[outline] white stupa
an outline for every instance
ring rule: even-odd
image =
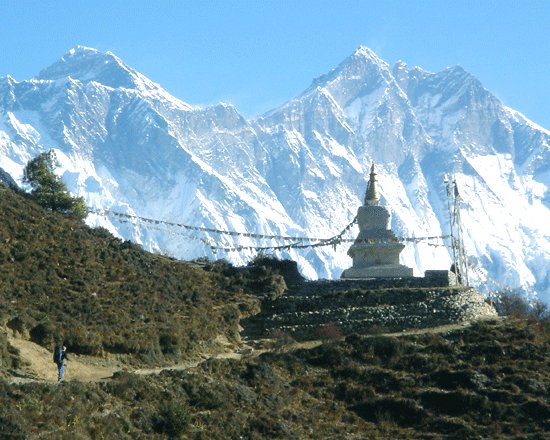
[[[348,251],[348,255],[353,259],[353,266],[342,273],[341,278],[372,278],[395,277],[413,277],[413,269],[399,263],[399,256],[405,245],[399,242],[396,236],[391,230],[391,213],[389,208],[385,206],[380,206],[380,200],[376,185],[376,176],[373,162],[370,175],[370,179],[365,198],[364,205],[358,208],[357,218],[359,233],[354,243]]]

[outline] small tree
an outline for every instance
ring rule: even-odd
[[[23,181],[30,184],[32,188],[30,196],[34,201],[46,209],[70,217],[74,217],[80,220],[84,220],[88,214],[88,210],[82,197],[72,197],[65,184],[55,173],[55,169],[60,166],[54,151],[50,149],[49,151],[40,154],[28,162],[24,170]]]

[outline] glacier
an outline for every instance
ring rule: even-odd
[[[448,269],[452,262],[448,239],[425,240],[421,238],[449,236],[450,224],[444,175],[449,174],[457,183],[463,203],[461,213],[466,251],[476,269],[470,276],[472,283],[493,291],[511,288],[550,302],[549,256],[550,252],[550,132],[534,124],[517,111],[506,107],[473,76],[458,65],[433,73],[398,62],[392,67],[362,46],[327,74],[317,77],[303,93],[260,117],[245,120],[233,106],[222,103],[204,108],[194,107],[176,98],[127,65],[114,54],[79,46],[29,80],[17,81],[9,76],[0,79],[0,167],[22,185],[22,170],[30,158],[53,147],[60,162],[59,174],[73,194],[83,197],[92,211],[86,222],[93,227],[103,227],[119,237],[139,243],[147,250],[181,259],[222,258],[243,265],[261,253],[297,261],[303,275],[310,279],[337,278],[352,264],[346,253],[358,230],[352,222],[365,194],[371,162],[375,161],[382,201],[393,210],[392,229],[407,242],[401,261],[420,277],[426,269]]]

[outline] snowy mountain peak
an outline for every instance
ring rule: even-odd
[[[467,71],[460,65],[454,65],[456,66],[449,67],[445,69],[441,72],[434,75],[440,75],[446,79],[446,81],[449,81],[453,83],[458,82],[462,84],[466,84],[468,83],[473,85],[482,87],[481,82],[473,75]]]
[[[93,82],[110,89],[121,89],[133,91],[150,100],[164,103],[171,107],[187,111],[194,110],[191,106],[167,93],[161,86],[151,81],[143,75],[131,68],[119,58],[110,52],[104,53],[95,49],[82,46],[78,46],[68,52],[59,60],[36,75],[32,81],[78,81],[85,86]]]
[[[9,84],[14,84],[18,82],[12,77],[13,76],[8,75],[5,77],[0,78],[0,82],[1,81],[5,82]]]
[[[517,111],[505,106],[505,110],[513,117],[514,121],[520,124],[528,126],[538,131],[550,136],[550,131],[533,122],[528,119],[521,113]]]
[[[408,67],[406,63],[400,60],[398,60],[395,64],[393,68],[394,72],[396,70],[403,70],[407,72],[409,71]]]
[[[465,73],[470,76],[472,76],[471,74],[466,71],[463,67],[458,64],[457,65],[451,66],[444,69],[444,72],[450,72],[453,74],[459,74],[457,75],[465,74]]]
[[[322,92],[331,95],[335,102],[343,108],[356,99],[373,92],[373,90],[387,87],[390,83],[394,82],[389,65],[376,56],[369,48],[361,47],[340,63],[337,67],[327,74],[322,75],[314,79],[310,87],[297,98],[300,99],[307,95]]]
[[[370,49],[363,47],[359,47],[355,52],[340,63],[337,67],[327,74],[322,75],[313,80],[312,84],[308,90],[331,83],[340,78],[342,80],[355,80],[357,79],[368,80],[368,76],[380,72],[385,72],[389,71],[389,65],[379,58]]]
[[[93,81],[105,86],[115,89],[119,88],[132,89],[144,91],[161,89],[160,87],[149,80],[145,77],[129,67],[121,60],[110,52],[104,53],[94,49],[82,46],[78,46],[68,52],[59,60],[43,70],[32,79],[38,81],[54,81],[62,79],[71,78],[86,84]]]
[[[364,46],[360,46],[354,53],[352,56],[348,58],[353,59],[360,59],[360,58],[372,60],[372,61],[377,62],[384,63],[372,50]]]

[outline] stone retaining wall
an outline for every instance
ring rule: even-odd
[[[275,300],[264,300],[259,314],[241,321],[244,330],[241,335],[249,338],[256,339],[267,337],[276,329],[289,333],[297,340],[318,339],[319,330],[331,323],[337,326],[341,334],[367,333],[375,326],[382,327],[390,331],[398,331],[414,328],[423,328],[469,321],[485,317],[497,317],[496,311],[483,294],[474,288],[448,285],[454,280],[447,277],[447,287],[437,286],[444,277],[438,277],[439,281],[434,283],[430,278],[377,279],[371,280],[334,280],[310,281],[299,285],[291,286],[285,294]]]

